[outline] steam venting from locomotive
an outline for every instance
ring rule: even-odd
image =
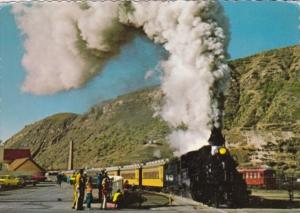
[[[26,78],[22,86],[23,91],[39,95],[51,94],[62,91],[81,87],[98,72],[101,68],[110,58],[119,53],[121,45],[129,41],[131,36],[140,30],[154,42],[163,45],[169,54],[167,60],[160,62],[164,72],[162,77],[161,88],[164,94],[164,101],[159,113],[173,128],[173,132],[168,136],[172,146],[177,149],[179,154],[200,148],[207,143],[212,127],[220,128],[222,123],[222,93],[229,75],[229,69],[226,63],[227,31],[227,23],[221,7],[216,0],[199,0],[201,1],[149,2],[88,2],[81,3],[69,2],[61,2],[22,4],[14,5],[13,10],[19,27],[23,33],[25,40],[24,45],[26,52],[23,58],[22,63],[26,70]]]

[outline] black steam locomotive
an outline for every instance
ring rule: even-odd
[[[224,146],[225,141],[219,129],[214,128],[210,137],[209,140],[210,145],[205,146],[196,151],[193,151],[186,154],[177,159],[173,159],[166,165],[165,172],[166,177],[165,182],[165,190],[176,194],[180,194],[184,196],[191,197],[195,200],[212,206],[237,207],[244,206],[248,201],[249,195],[246,184],[241,175],[236,169],[237,164],[228,151]]]

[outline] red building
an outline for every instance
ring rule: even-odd
[[[30,149],[6,149],[6,147],[3,151],[3,162],[7,164],[9,164],[13,162],[14,160],[22,158],[31,158],[31,156]]]
[[[261,167],[262,168],[240,168],[238,171],[243,175],[243,179],[245,180],[247,185],[251,187],[257,187],[261,188],[272,189],[276,188],[276,175],[274,170],[269,168],[265,168]]]

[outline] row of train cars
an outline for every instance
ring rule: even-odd
[[[105,169],[109,176],[121,176],[124,181],[128,181],[128,184],[143,189],[152,190],[165,192],[191,198],[197,201],[213,206],[243,207],[248,202],[249,196],[249,191],[241,173],[238,172],[236,168],[237,165],[227,150],[224,146],[217,147],[217,152],[212,155],[212,146],[205,146],[200,149],[186,154],[178,158],[170,159],[165,159],[149,162],[142,164],[136,164],[124,166],[109,167]],[[103,169],[86,169],[87,174],[94,177]],[[66,171],[65,175],[72,175],[74,171]]]
[[[203,146],[198,150],[192,151],[178,157],[169,160],[167,159],[149,162],[142,164],[136,164],[125,166],[121,166],[105,168],[109,176],[120,176],[131,185],[144,189],[149,189],[171,193],[191,198],[197,201],[213,206],[238,207],[242,207],[248,204],[250,195],[247,185],[255,185],[267,188],[274,188],[276,181],[275,172],[267,168],[253,170],[249,169],[239,170],[238,165],[235,159],[228,150],[225,145],[225,141],[220,128],[214,127],[208,140],[209,145]],[[100,169],[88,169],[87,172],[89,176],[94,176],[102,170]]]
[[[137,186],[146,189],[150,189],[160,191],[164,191],[167,186],[171,186],[174,184],[170,184],[174,181],[174,177],[172,174],[164,175],[167,173],[166,169],[166,165],[169,161],[169,159],[161,159],[163,160],[152,161],[145,164],[138,164],[122,166],[109,167],[105,168],[99,168],[87,169],[87,173],[90,175],[95,176],[99,173],[104,169],[105,169],[109,176],[121,176],[124,181],[128,181],[128,184],[132,186]],[[243,168],[237,169],[242,175],[248,187],[251,188],[276,189],[276,177],[275,170],[267,167],[260,167],[256,168]],[[64,173],[69,176],[75,172],[73,171],[65,171]],[[178,193],[180,190],[178,187]]]

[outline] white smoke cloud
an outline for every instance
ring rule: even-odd
[[[88,2],[84,4],[72,3],[52,3],[34,4],[30,6],[15,6],[14,11],[19,26],[25,36],[25,45],[26,52],[22,62],[27,72],[26,79],[22,87],[24,91],[40,94],[47,94],[82,86],[110,56],[117,53],[125,37],[131,32],[133,27],[142,29],[147,36],[155,42],[162,44],[169,54],[169,58],[161,64],[164,72],[161,87],[165,95],[164,104],[161,109],[160,115],[173,127],[186,126],[186,130],[174,130],[169,137],[172,146],[178,149],[179,154],[199,148],[206,142],[209,136],[211,127],[220,125],[221,113],[218,100],[230,71],[225,62],[227,40],[223,13],[216,0],[201,0],[203,1],[149,2],[121,2],[117,3],[105,2]]]
[[[25,43],[24,45],[26,52],[23,58],[22,63],[28,73],[22,87],[23,91],[39,95],[55,93],[61,91],[80,87],[99,70],[99,67],[111,56],[119,50],[120,37],[122,37],[122,25],[113,21],[117,17],[118,5],[110,2],[94,3],[92,2],[87,5],[81,5],[76,3],[60,2],[54,2],[50,3],[35,3],[29,6],[18,4],[14,5],[13,10],[19,27],[25,35]],[[116,29],[116,35],[110,32]]]
[[[161,115],[167,121],[174,127],[184,124],[188,127],[186,131],[181,130],[173,131],[169,137],[172,146],[178,149],[178,155],[198,148],[206,143],[210,133],[210,127],[213,125],[218,126],[221,115],[219,110],[218,101],[219,92],[224,88],[224,82],[229,74],[229,70],[225,62],[226,48],[227,42],[224,30],[220,27],[221,19],[216,15],[223,15],[216,1],[198,1],[196,2],[165,2],[161,3],[153,2],[133,3],[135,10],[133,13],[120,20],[125,23],[132,23],[137,27],[142,27],[147,36],[156,42],[161,43],[170,54],[168,60],[161,64],[165,73],[162,82],[162,89],[165,95],[165,103],[162,108]],[[217,87],[213,90],[212,91],[212,87]]]
[[[26,52],[23,58],[22,63],[27,72],[26,78],[22,88],[25,91],[37,94],[43,94],[52,93],[72,88],[79,87],[82,83],[82,79],[85,63],[84,59],[79,56],[79,51],[74,44],[77,40],[76,35],[76,29],[73,23],[77,22],[77,15],[81,13],[80,9],[76,4],[56,3],[47,4],[47,7],[40,5],[32,5],[32,7],[27,7],[16,4],[14,7],[14,13],[19,14],[25,14],[18,18],[18,24],[24,33],[26,38],[24,45]]]

